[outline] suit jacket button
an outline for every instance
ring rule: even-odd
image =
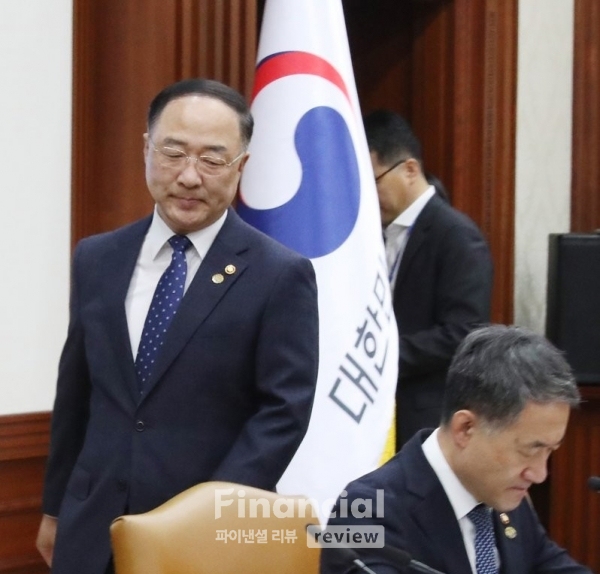
[[[137,422],[136,420],[135,427],[136,431],[141,432],[143,432],[145,429],[145,425],[143,421],[139,420]]]

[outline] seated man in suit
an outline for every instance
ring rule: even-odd
[[[436,430],[422,430],[409,441],[399,453],[384,466],[350,484],[337,502],[328,525],[359,530],[367,525],[383,525],[386,545],[406,551],[416,560],[447,574],[484,573],[590,573],[548,538],[526,496],[530,486],[546,479],[548,456],[559,447],[564,436],[571,408],[579,403],[579,393],[569,367],[560,353],[543,337],[520,328],[494,325],[471,332],[461,344],[450,366],[441,424]],[[392,556],[375,548],[356,549],[362,559],[376,574],[390,574],[402,571]],[[322,557],[323,574],[358,572],[355,566],[342,561],[334,549],[324,549]]]
[[[318,360],[318,305],[315,275],[311,262],[247,225],[230,207],[247,159],[254,121],[244,98],[233,89],[213,80],[189,79],[168,86],[151,101],[143,142],[147,188],[156,205],[152,214],[125,227],[81,240],[74,253],[69,331],[60,362],[43,501],[44,513],[38,535],[38,548],[54,574],[104,574],[111,571],[109,531],[110,522],[121,514],[146,512],[197,483],[218,479],[273,490],[306,433],[314,398]]]
[[[446,373],[456,348],[469,331],[490,321],[490,307],[493,275],[491,255],[482,233],[468,217],[450,206],[441,185],[424,172],[421,145],[404,118],[390,111],[378,110],[366,116],[364,123],[377,187],[394,308],[399,334],[399,374],[396,394],[398,411],[396,432],[398,449],[420,429],[436,426],[440,419]]]

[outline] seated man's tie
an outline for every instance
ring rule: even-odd
[[[495,550],[496,549],[494,528],[491,513],[489,508],[482,504],[479,504],[466,515],[475,526],[475,544],[476,566],[477,574],[498,574]]]

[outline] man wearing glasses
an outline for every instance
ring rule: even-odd
[[[242,96],[222,83],[202,79],[181,81],[162,90],[150,104],[144,147],[147,186],[156,204],[153,215],[116,231],[84,239],[74,251],[70,326],[60,363],[43,505],[44,513],[38,536],[38,548],[55,573],[103,574],[110,571],[109,523],[120,514],[146,512],[189,487],[210,480],[229,481],[273,490],[306,433],[314,396],[318,357],[318,323],[316,281],[310,261],[292,252],[242,222],[230,207],[247,158],[254,121]]]
[[[420,143],[405,120],[397,114],[382,109],[368,115],[364,121],[377,187],[394,308],[400,337],[400,357],[397,390],[397,443],[398,449],[420,429],[437,426],[440,418],[446,373],[455,350],[466,335],[476,326],[489,322],[493,271],[491,257],[485,239],[472,221],[449,205],[428,182],[424,174]]]

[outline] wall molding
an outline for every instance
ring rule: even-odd
[[[35,539],[41,516],[43,478],[49,444],[51,412],[46,412],[31,413],[0,416],[0,483],[3,487],[0,491],[0,574],[32,574],[47,573],[48,569],[35,548]]]
[[[50,412],[32,413],[0,416],[0,461],[42,457],[47,455],[49,442]]]

